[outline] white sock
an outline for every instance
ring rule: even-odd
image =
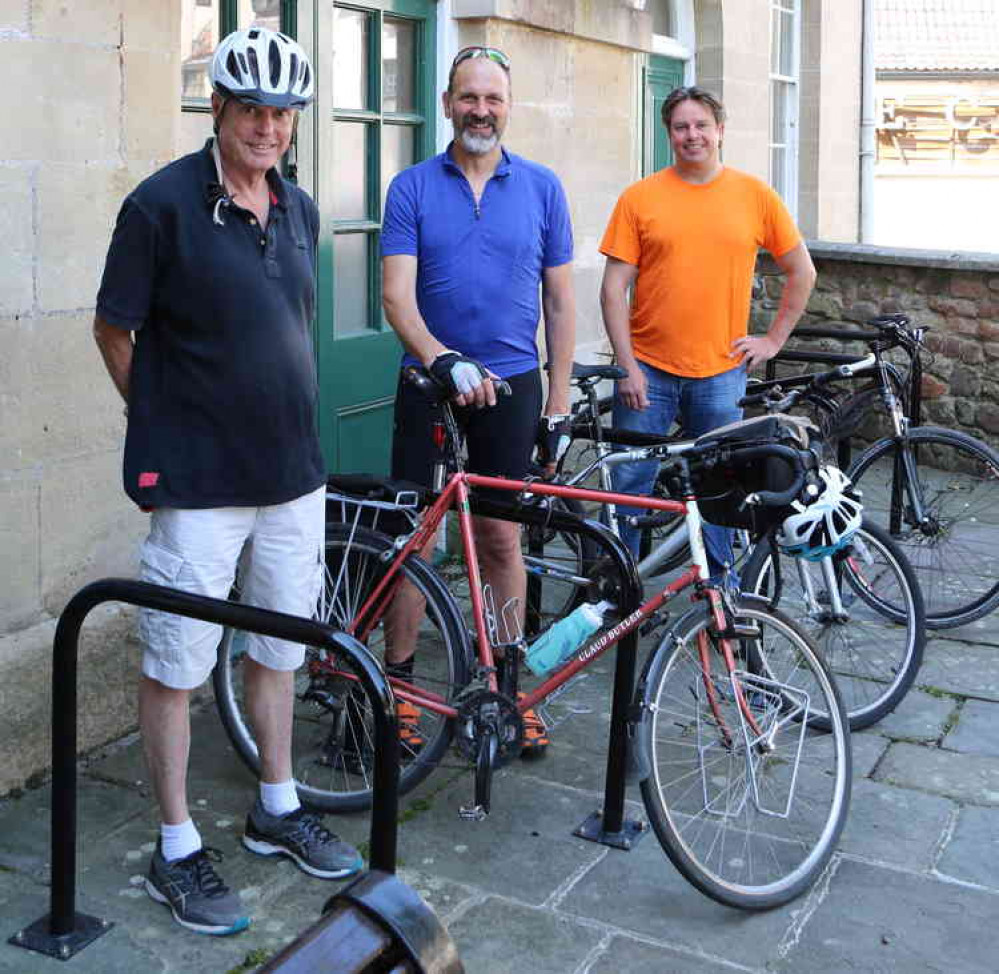
[[[164,859],[168,861],[175,861],[187,857],[202,848],[202,839],[192,820],[188,818],[185,822],[175,825],[161,823],[161,849]]]
[[[281,816],[299,809],[300,805],[295,786],[294,781],[290,779],[284,782],[274,783],[260,782],[260,798],[265,811],[270,815]]]

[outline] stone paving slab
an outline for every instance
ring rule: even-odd
[[[863,733],[875,733],[895,739],[919,742],[937,742],[942,737],[948,719],[956,708],[959,702],[950,697],[936,696],[913,688],[906,695],[895,710]],[[921,673],[917,678],[917,682],[924,682]]]
[[[580,965],[601,942],[604,933],[598,928],[585,926],[549,910],[534,909],[491,896],[479,903],[450,925],[450,931],[468,974],[560,974],[576,971]]]
[[[876,772],[875,778],[899,786],[946,796],[958,801],[981,805],[999,806],[999,758],[995,757],[965,754],[901,742],[892,745]]]
[[[917,870],[929,870],[933,863],[933,858],[957,808],[951,800],[865,779],[854,780],[849,817],[840,842],[840,850],[876,861]]]
[[[604,847],[573,836],[572,831],[593,809],[589,795],[526,780],[514,775],[499,774],[493,782],[492,812],[483,823],[460,820],[459,807],[471,799],[470,781],[467,776],[437,794],[432,810],[413,820],[413,827],[400,830],[398,847],[399,863],[407,868],[474,885],[481,890],[538,906],[554,893],[567,876],[598,859]]]
[[[891,743],[889,739],[879,734],[876,727],[870,730],[851,734],[851,743],[854,781],[869,777],[883,758]]]
[[[995,704],[969,699],[960,710],[957,723],[944,739],[941,746],[947,749],[969,753],[999,757],[999,707]]]
[[[618,936],[612,938],[588,970],[588,974],[732,974],[733,966],[690,953],[684,954],[671,950],[668,946],[655,946],[628,938]],[[745,970],[741,966],[736,970]]]
[[[40,878],[47,877],[51,848],[51,785],[26,793],[21,799],[0,803],[0,866]],[[104,841],[107,835],[126,822],[146,812],[149,801],[132,790],[101,782],[95,782],[80,775],[77,792],[77,813],[79,820],[91,823],[88,832],[88,846]]]
[[[966,807],[960,810],[952,838],[943,850],[936,868],[943,875],[967,882],[976,883],[999,892],[999,809],[972,807]]]
[[[999,702],[999,651],[992,647],[940,638],[936,638],[929,643],[922,666],[916,680],[917,686],[929,686],[955,694]],[[994,619],[991,624],[996,628]]]
[[[815,897],[819,901],[801,929],[793,929],[780,945],[778,960],[770,967],[773,971],[816,974],[940,974],[951,971],[963,974],[994,974],[997,965],[991,941],[999,900],[995,895],[930,878],[849,861],[841,861],[826,892]]]
[[[609,924],[635,936],[649,938],[697,953],[706,952],[714,958],[736,959],[745,966],[760,967],[775,956],[776,947],[801,904],[793,904],[765,913],[746,913],[720,905],[699,892],[680,875],[666,856],[654,835],[648,835],[630,852],[625,853],[610,849],[580,878],[559,903],[560,912]]]
[[[229,742],[213,704],[208,703],[191,714],[192,758],[187,791],[193,808],[200,803],[246,815],[248,796],[253,796],[256,790],[256,780],[239,758]],[[147,791],[150,787],[141,747],[131,746],[112,749],[88,763],[87,773]]]

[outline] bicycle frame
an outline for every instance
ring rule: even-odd
[[[580,648],[576,657],[516,703],[521,714],[535,706],[685,589],[695,585],[698,595],[708,599],[715,627],[724,632],[725,617],[721,591],[703,582],[708,577],[707,558],[701,534],[701,518],[694,498],[682,501],[647,497],[641,497],[533,481],[520,481],[460,472],[454,473],[432,506],[425,512],[417,529],[401,545],[387,572],[358,613],[357,621],[348,631],[364,641],[383,615],[400,579],[398,569],[410,554],[418,554],[434,537],[447,511],[456,510],[465,554],[476,638],[478,662],[489,690],[496,692],[498,687],[492,643],[488,633],[476,552],[469,488],[484,488],[527,496],[551,496],[610,504],[621,503],[685,515],[691,539],[692,567],[602,635]],[[458,717],[458,710],[442,697],[394,678],[389,679],[398,698],[450,718]],[[735,666],[733,655],[727,639],[723,643],[726,666],[730,673]],[[705,680],[710,681],[710,664],[704,653]],[[748,720],[754,721],[747,704],[741,701]]]

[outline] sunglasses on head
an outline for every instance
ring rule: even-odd
[[[451,70],[452,74],[459,64],[467,60],[480,57],[486,58],[501,66],[505,71],[510,72],[510,58],[503,52],[495,48],[480,46],[472,46],[461,49],[456,55],[452,63]]]

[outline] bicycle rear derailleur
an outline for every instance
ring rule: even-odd
[[[519,756],[523,741],[523,722],[514,701],[505,695],[480,688],[466,691],[457,698],[458,715],[456,741],[459,750],[475,767],[475,786],[474,803],[470,806],[461,806],[459,814],[464,819],[480,821],[489,813],[492,771]]]

